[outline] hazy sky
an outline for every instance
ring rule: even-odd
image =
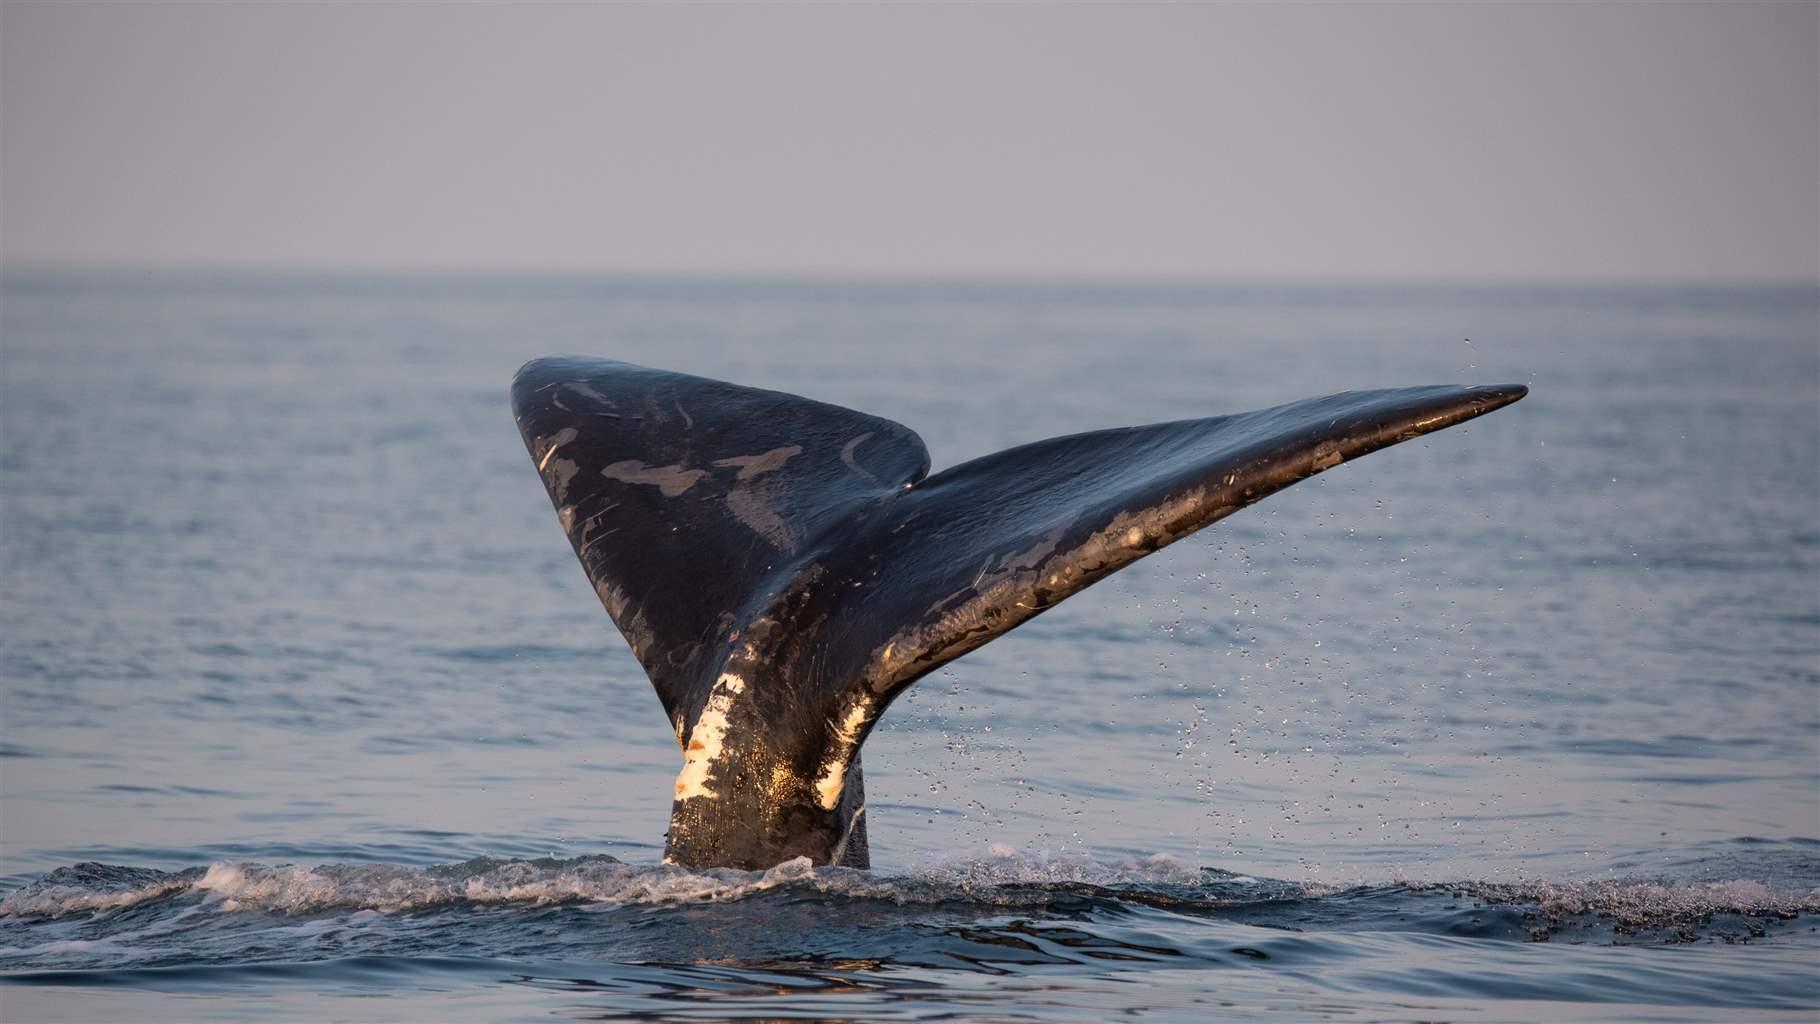
[[[240,264],[329,267],[1224,277],[1820,280],[1820,4],[828,6],[31,4],[8,1],[0,9],[0,255],[9,263]]]

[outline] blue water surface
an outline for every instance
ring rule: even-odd
[[[1036,1019],[1813,1019],[1820,999],[1820,289],[1153,286],[62,272],[0,276],[0,1018],[11,1020],[731,1018]],[[599,355],[807,395],[896,419],[922,433],[938,468],[1011,445],[1074,431],[1247,410],[1334,391],[1431,383],[1529,383],[1531,397],[1489,417],[1331,470],[1149,558],[912,687],[868,742],[865,763],[874,870],[693,871],[659,865],[677,754],[660,706],[577,566],[508,413],[505,388],[518,364],[552,352]]]

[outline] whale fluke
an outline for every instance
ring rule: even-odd
[[[1283,487],[1357,456],[1472,418],[1522,398],[1527,388],[1439,386],[1345,393],[1248,413],[1077,434],[1013,448],[929,476],[929,453],[914,432],[895,422],[791,395],[592,358],[547,358],[528,363],[513,381],[512,402],[521,433],[593,587],[657,690],[685,755],[676,786],[665,860],[691,866],[765,867],[798,856],[865,867],[867,857],[858,751],[884,709],[907,685],[1118,569]]]

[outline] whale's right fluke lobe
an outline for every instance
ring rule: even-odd
[[[1528,389],[1515,385],[1496,387],[1432,387],[1344,393],[1239,415],[1173,422],[1060,437],[1003,451],[938,473],[902,496],[893,510],[896,524],[871,545],[889,570],[869,585],[863,613],[840,637],[843,668],[875,694],[885,695],[989,640],[1112,572],[1292,483],[1375,450],[1465,421],[1518,400]]]
[[[886,708],[911,682],[1136,560],[1292,483],[1371,451],[1473,418],[1523,397],[1524,387],[1432,387],[1346,393],[1243,414],[1073,435],[1017,447],[929,476],[921,439],[897,423],[796,397],[601,360],[563,359],[529,363],[513,386],[514,408],[526,443],[595,588],[638,654],[675,724],[684,751],[665,858],[686,865],[764,867],[795,856],[864,866],[866,845],[858,773],[859,747]]]

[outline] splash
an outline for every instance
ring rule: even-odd
[[[1216,874],[1165,856],[1112,860],[994,846],[983,856],[951,856],[897,877],[844,868],[812,866],[804,857],[761,871],[628,864],[606,855],[568,859],[504,860],[484,858],[426,868],[384,864],[270,865],[222,862],[177,873],[85,863],[57,871],[0,898],[0,918],[56,918],[75,914],[113,911],[164,898],[193,897],[222,912],[255,911],[302,915],[335,908],[397,912],[449,906],[589,904],[646,905],[734,901],[784,887],[835,897],[885,900],[902,904],[967,903],[1009,906],[1044,902],[1044,887],[1059,885],[1098,887],[1193,886]]]
[[[42,878],[10,893],[0,900],[0,917],[60,917],[77,913],[115,911],[159,898],[188,891],[202,873],[196,869],[176,873],[82,862],[71,867],[59,868]]]
[[[1799,891],[1780,891],[1758,881],[1677,882],[1658,880],[1605,880],[1563,883],[1540,881],[1509,883],[1400,881],[1399,885],[1412,892],[1451,892],[1494,906],[1510,906],[1524,910],[1532,939],[1543,941],[1560,934],[1586,930],[1590,926],[1609,927],[1615,941],[1627,936],[1643,936],[1670,941],[1693,941],[1719,918],[1786,920],[1820,911],[1820,887]],[[1762,935],[1761,927],[1743,926],[1748,934]]]
[[[1409,901],[1455,896],[1518,914],[1530,938],[1685,941],[1700,934],[1753,934],[1757,924],[1820,912],[1820,889],[1780,890],[1752,880],[1681,883],[1651,880],[1504,883],[1401,881],[1391,886],[1344,888],[1248,877],[1196,866],[1165,855],[1111,859],[993,845],[981,853],[951,855],[923,863],[901,876],[813,865],[804,857],[765,870],[691,869],[663,864],[627,864],[609,856],[525,860],[479,859],[427,867],[386,864],[272,865],[224,862],[176,872],[92,864],[61,868],[0,898],[0,918],[22,921],[111,915],[163,901],[186,913],[308,915],[337,911],[390,914],[458,908],[647,907],[736,902],[772,893],[842,902],[881,901],[906,907],[1041,908],[1074,898],[1282,927],[1303,927],[1313,920],[1340,929],[1383,927],[1415,908]]]

